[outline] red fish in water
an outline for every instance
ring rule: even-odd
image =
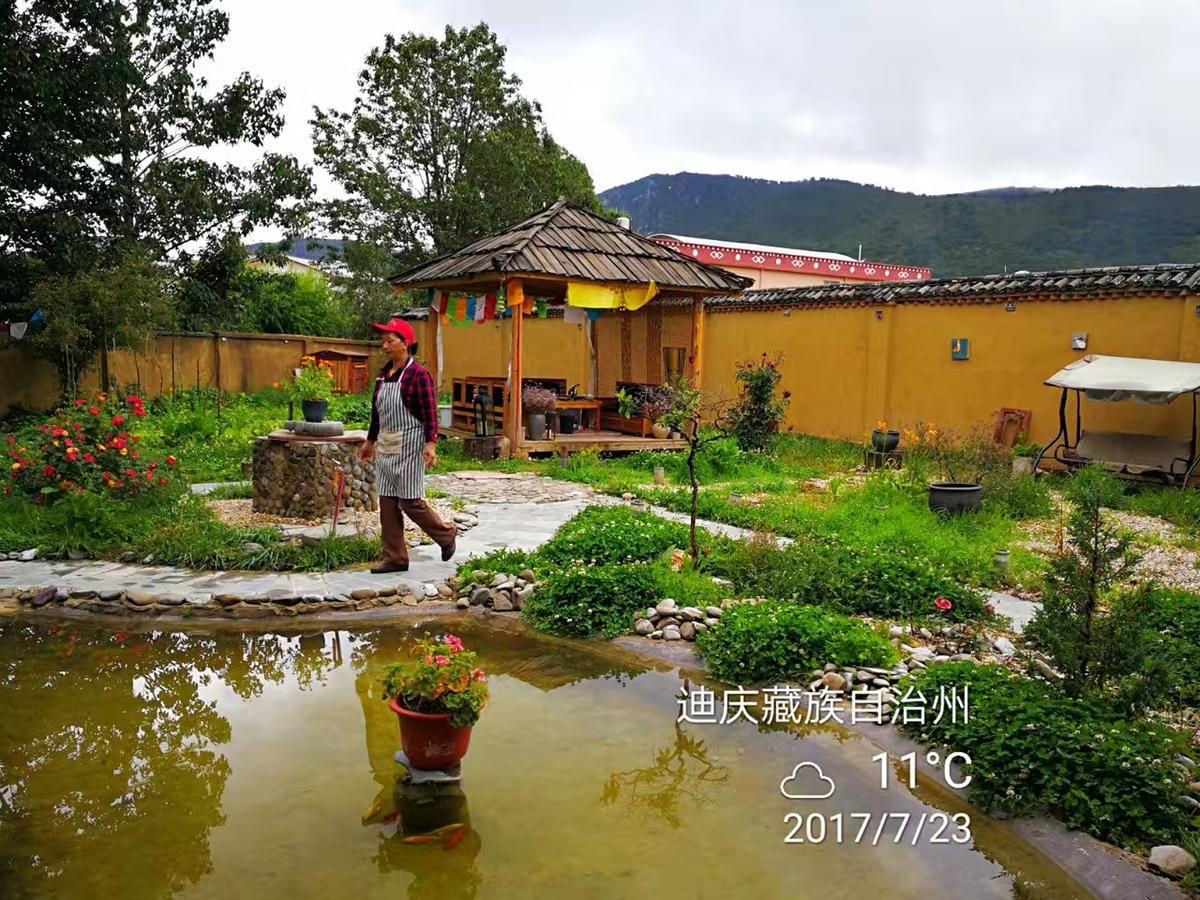
[[[458,830],[468,828],[463,823],[454,823],[439,828],[424,834],[406,836],[402,839],[404,843],[413,844],[422,844],[437,843],[447,836]]]
[[[450,836],[445,842],[442,850],[447,851],[453,849],[458,846],[470,831],[469,825],[463,825],[460,829]]]

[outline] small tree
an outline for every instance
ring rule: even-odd
[[[707,444],[725,437],[728,430],[723,415],[728,405],[724,401],[706,396],[701,390],[694,388],[686,378],[680,378],[677,382],[664,386],[659,394],[664,412],[659,420],[663,425],[681,434],[688,446],[686,461],[691,492],[689,540],[694,569],[699,564],[699,547],[697,535],[699,484],[696,467],[697,457]],[[702,431],[701,424],[707,420],[711,427]]]
[[[728,426],[743,452],[764,452],[769,450],[776,441],[791,396],[790,391],[779,391],[782,375],[780,368],[781,356],[770,359],[765,352],[759,360],[737,364],[736,378],[741,384],[741,394],[738,401],[730,411]]]
[[[1117,686],[1128,703],[1140,705],[1160,692],[1165,676],[1163,668],[1153,657],[1148,631],[1151,600],[1149,586],[1122,592],[1116,589],[1128,580],[1139,557],[1131,549],[1131,537],[1103,515],[1104,508],[1117,505],[1123,493],[1119,481],[1098,467],[1087,467],[1074,476],[1064,491],[1073,505],[1066,525],[1071,545],[1051,562],[1043,605],[1025,631],[1028,640],[1048,653],[1065,676],[1067,689],[1076,695],[1089,688],[1100,689]]]
[[[94,358],[99,354],[101,391],[111,387],[107,351],[110,346],[143,350],[154,331],[173,325],[176,309],[174,298],[168,290],[162,269],[142,255],[131,255],[112,268],[100,268],[78,275],[50,278],[41,282],[33,295],[34,303],[46,314],[47,326],[32,338],[35,349],[54,361],[62,379],[65,393],[69,396],[76,392],[79,377]]]

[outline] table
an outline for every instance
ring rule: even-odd
[[[555,412],[556,433],[561,431],[561,422],[559,417],[562,412],[576,410],[580,411],[580,430],[587,428],[587,423],[585,419],[585,414],[590,411],[592,415],[592,430],[599,430],[602,401],[594,398],[558,398],[554,412]]]

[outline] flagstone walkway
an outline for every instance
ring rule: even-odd
[[[428,586],[447,580],[466,559],[500,549],[534,550],[548,540],[560,526],[590,504],[623,504],[620,498],[594,493],[589,487],[545,477],[486,472],[462,472],[430,476],[430,488],[478,504],[480,524],[459,535],[456,558],[443,563],[436,545],[413,546],[410,550],[411,563],[408,573],[372,576],[368,566],[320,573],[254,572],[198,572],[174,567],[103,562],[40,561],[26,562],[0,560],[0,594],[52,587],[73,597],[96,596],[102,598],[131,593],[175,605],[209,605],[217,596],[253,603],[338,597],[411,595],[405,603],[427,596]],[[989,597],[997,612],[1012,619],[1014,631],[1021,632],[1041,604],[994,591]],[[752,537],[753,531],[724,523],[698,519],[699,528],[737,541]],[[688,515],[634,501],[636,505],[664,518],[686,524]],[[195,493],[206,494],[219,485],[194,485]],[[789,537],[776,538],[781,548],[793,542]]]
[[[434,544],[411,548],[409,572],[390,575],[372,575],[366,568],[317,573],[232,572],[199,572],[168,566],[147,566],[98,561],[0,561],[0,590],[26,590],[36,587],[61,587],[78,596],[91,592],[102,597],[109,592],[134,592],[178,598],[180,602],[203,606],[219,594],[259,600],[289,597],[351,595],[362,590],[423,594],[423,585],[447,579],[467,558],[503,548],[532,550],[544,543],[561,525],[588,505],[584,500],[552,503],[492,503],[485,506],[479,525],[459,536],[458,552],[453,560],[442,563],[439,550]]]

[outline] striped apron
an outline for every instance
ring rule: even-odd
[[[424,499],[424,425],[408,409],[403,400],[401,391],[404,378],[413,361],[410,357],[397,381],[381,381],[376,396],[376,407],[379,417],[380,431],[376,446],[377,491],[379,496],[406,499]]]

